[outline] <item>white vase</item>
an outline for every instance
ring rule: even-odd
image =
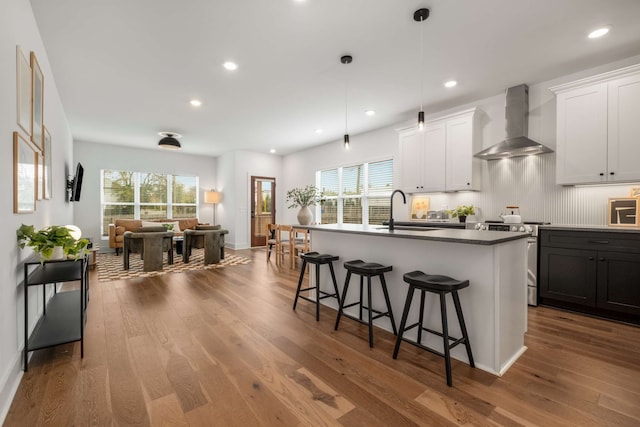
[[[298,221],[300,225],[310,225],[313,219],[313,215],[311,209],[307,206],[303,206],[298,213],[297,216]]]

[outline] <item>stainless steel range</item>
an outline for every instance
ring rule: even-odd
[[[528,305],[537,306],[537,246],[538,226],[548,224],[543,222],[525,222],[517,224],[506,224],[501,221],[486,221],[479,223],[468,223],[466,229],[473,229],[481,231],[495,231],[518,232],[527,232],[532,235],[528,238],[528,248],[527,252],[528,260],[527,283],[528,299]]]

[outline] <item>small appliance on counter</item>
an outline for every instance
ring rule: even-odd
[[[449,222],[450,220],[450,216],[447,212],[446,210],[439,210],[437,211],[428,211],[427,214],[427,222]]]

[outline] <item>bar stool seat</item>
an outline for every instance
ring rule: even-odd
[[[303,262],[293,305],[293,310],[295,310],[299,298],[316,304],[316,321],[319,321],[320,300],[326,298],[333,297],[337,299],[340,306],[340,298],[333,266],[333,261],[339,261],[339,256],[327,254],[321,254],[317,252],[306,252],[299,255]],[[330,293],[320,290],[320,271],[319,267],[324,264],[328,264],[330,271],[334,289],[334,293]],[[314,286],[302,289],[302,285],[307,263],[316,265],[315,272],[316,285]],[[315,300],[306,296],[301,295],[299,293],[311,290],[316,290],[316,296]]]
[[[459,298],[458,291],[469,286],[469,280],[460,281],[447,276],[427,274],[421,271],[413,271],[403,275],[403,280],[410,284],[405,304],[399,332],[394,349],[393,358],[397,359],[400,345],[403,340],[422,349],[443,357],[445,362],[447,385],[452,387],[452,379],[450,355],[450,350],[459,344],[465,345],[470,367],[475,367],[469,340]],[[441,314],[442,332],[423,327],[424,317],[425,292],[429,292],[439,294]],[[462,333],[462,338],[453,338],[448,335],[448,328],[445,295],[451,293]],[[415,289],[421,291],[419,321],[406,327],[407,318],[413,298]],[[422,331],[424,331],[437,335],[443,338],[444,353],[422,345]],[[403,337],[404,332],[418,326],[417,342]]]
[[[354,260],[343,263],[347,274],[334,329],[338,330],[340,319],[344,316],[357,321],[368,325],[369,331],[369,346],[372,348],[374,344],[373,333],[373,320],[383,317],[389,317],[394,334],[397,335],[396,327],[385,281],[384,274],[386,272],[392,271],[393,267],[359,260]],[[379,277],[385,300],[387,311],[380,311],[373,308],[371,286],[371,279],[374,275]],[[360,291],[359,300],[350,304],[346,304],[346,298],[350,282],[351,274],[355,274],[360,275]],[[359,306],[359,316],[357,317],[344,313],[344,308],[349,308],[355,306]],[[365,306],[363,295],[363,278],[367,276],[367,305]],[[363,309],[366,309],[368,313],[368,322],[363,321]]]

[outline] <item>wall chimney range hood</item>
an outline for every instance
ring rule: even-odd
[[[528,95],[529,89],[526,84],[520,85],[508,88],[506,92],[506,103],[505,112],[506,126],[505,124],[506,135],[505,140],[475,154],[475,157],[486,160],[493,160],[521,156],[532,155],[552,152],[553,150],[539,143],[528,138]]]

